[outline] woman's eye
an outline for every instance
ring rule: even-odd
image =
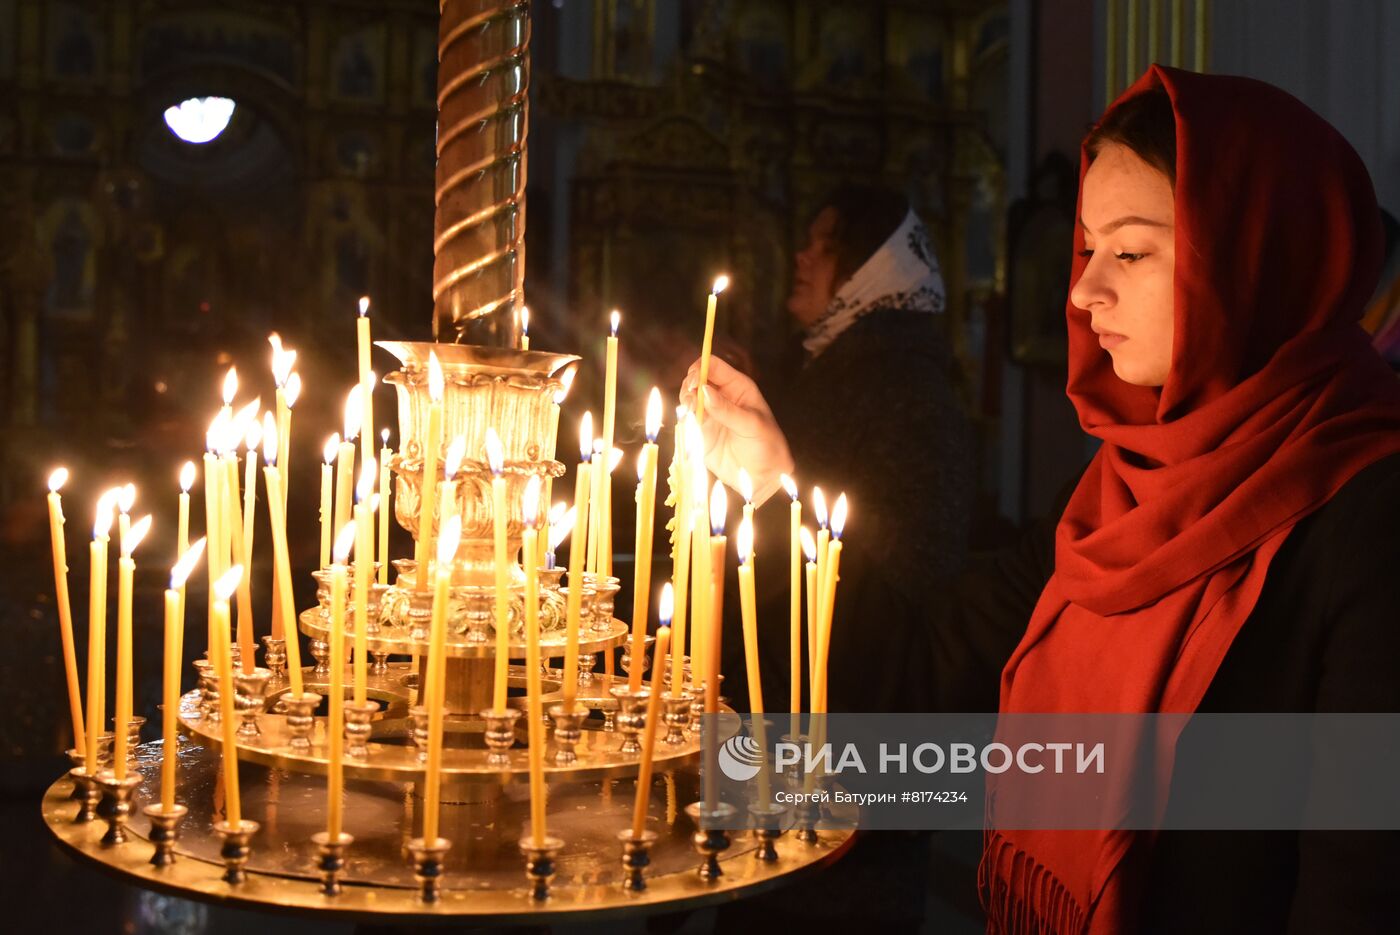
[[[1079,257],[1087,259],[1092,257],[1094,253],[1094,250],[1087,248],[1081,249],[1078,253]]]
[[[1125,261],[1129,263],[1136,262],[1146,255],[1142,253],[1118,253],[1114,255],[1117,259]]]

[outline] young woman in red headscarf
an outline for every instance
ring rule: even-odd
[[[1372,183],[1358,156],[1337,131],[1291,96],[1258,81],[1153,67],[1111,107],[1085,140],[1069,305],[1069,393],[1084,429],[1103,444],[1057,515],[1031,531],[1015,550],[989,557],[947,590],[932,617],[911,607],[917,625],[879,620],[891,665],[903,666],[907,709],[1143,713],[1400,711],[1400,584],[1390,567],[1400,550],[1400,383],[1374,352],[1358,322],[1378,276],[1383,238]],[[1395,930],[1394,880],[1400,875],[1400,834],[1389,832],[988,831],[979,882],[991,932],[1363,932]],[[712,365],[707,442],[759,478],[792,467],[781,432],[751,384],[720,364]],[[878,622],[842,620],[838,600],[836,629],[859,630]],[[832,710],[860,710],[859,699],[833,698]]]

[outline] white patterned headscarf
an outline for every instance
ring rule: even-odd
[[[821,316],[807,329],[803,345],[810,357],[818,356],[843,332],[864,315],[880,309],[895,308],[928,313],[941,313],[946,305],[945,288],[927,230],[912,208],[894,232],[839,289]]]

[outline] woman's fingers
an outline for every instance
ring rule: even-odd
[[[704,399],[706,416],[712,418],[722,426],[737,435],[746,438],[754,437],[759,434],[758,418],[753,412],[731,401],[720,391],[711,386],[707,386],[701,389]]]

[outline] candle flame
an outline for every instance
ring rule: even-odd
[[[227,452],[235,451],[245,439],[249,423],[256,420],[260,405],[260,397],[240,408],[225,430],[223,450]]]
[[[268,339],[273,348],[271,365],[275,384],[279,387],[284,387],[288,380],[297,355],[295,351],[284,349],[278,334],[274,331]]]
[[[445,391],[445,378],[442,368],[435,351],[430,351],[428,366],[428,383],[430,399],[434,402],[441,402]]]
[[[585,411],[580,423],[579,437],[581,457],[582,462],[589,463],[593,452],[593,432],[591,411]]]
[[[752,481],[746,469],[741,467],[738,472],[737,481],[737,488],[744,500],[746,504],[751,504],[753,499],[753,486]]]
[[[218,453],[224,450],[225,441],[232,419],[226,411],[221,409],[211,423],[206,435],[206,450],[212,453]]]
[[[730,281],[728,275],[719,275],[714,281],[712,289],[712,294],[717,295],[723,292],[728,286]]]
[[[206,545],[206,537],[201,537],[191,545],[177,563],[172,568],[170,583],[170,590],[178,590],[184,586],[195,566],[201,558]]]
[[[565,508],[564,502],[558,502],[551,508],[548,541],[548,552],[555,552],[572,531],[576,515],[576,507]]]
[[[712,489],[709,504],[710,523],[712,535],[719,536],[724,534],[725,529],[728,505],[727,495],[723,484],[717,480]]]
[[[278,332],[274,331],[270,332],[267,339],[272,348],[274,365],[274,372],[277,356],[283,349],[282,341]]]
[[[781,484],[792,500],[797,501],[799,495],[797,486],[792,477],[785,473],[780,475]]]
[[[530,312],[528,307],[522,305],[519,310],[518,315],[518,321],[522,335],[528,337],[530,318]]]
[[[831,516],[831,529],[833,537],[840,540],[847,518],[848,508],[846,494],[842,493],[838,498],[833,508]]]
[[[439,573],[447,571],[457,550],[461,534],[461,518],[459,514],[453,514],[445,522],[440,531],[437,550],[437,561]]]
[[[612,337],[616,337],[620,323],[620,311],[616,309],[613,309],[610,314],[610,333]]]
[[[117,506],[120,513],[130,513],[131,509],[134,505],[137,491],[134,483],[128,483],[119,489],[120,490],[117,501]]]
[[[362,503],[367,501],[373,493],[376,480],[377,470],[376,460],[372,456],[364,462],[356,488],[355,495],[356,503]]]
[[[527,482],[523,496],[522,510],[525,527],[535,527],[539,510],[539,503],[541,488],[541,481],[538,475],[532,475]]]
[[[460,468],[461,464],[464,459],[466,450],[466,437],[458,435],[450,442],[445,453],[443,463],[444,480],[450,482],[454,479]]]
[[[120,495],[120,488],[111,488],[103,493],[98,500],[95,512],[94,538],[104,538],[108,536],[113,519],[113,512],[116,500]]]
[[[674,593],[672,584],[668,581],[663,586],[658,604],[658,613],[661,626],[669,626],[674,613]]]
[[[817,549],[814,537],[812,533],[808,527],[804,526],[799,529],[799,536],[802,548],[808,562],[814,563],[816,560],[816,553]]]
[[[356,524],[353,519],[346,522],[341,528],[334,542],[332,553],[333,563],[344,565],[353,547],[356,533]]]
[[[226,603],[230,600],[241,582],[244,571],[243,565],[239,564],[232,567],[215,582],[214,588],[216,600]]]
[[[61,489],[68,479],[69,475],[69,470],[65,467],[59,467],[52,472],[48,479],[48,488],[50,492],[56,493]]]
[[[197,467],[193,461],[186,461],[182,467],[179,477],[179,482],[182,492],[187,493],[190,491],[196,478]]]
[[[361,296],[358,301],[358,309],[360,317],[365,317],[368,313],[370,306],[370,296]]]
[[[567,396],[576,376],[577,368],[571,365],[560,374],[561,388],[555,393],[553,401],[556,406],[561,406]]]
[[[152,523],[152,517],[148,514],[132,525],[122,544],[122,552],[124,557],[130,558],[134,551],[150,530]]]
[[[288,409],[294,408],[302,389],[302,382],[299,373],[293,372],[289,376],[284,389],[284,398]],[[295,352],[291,353],[295,356]]]
[[[238,379],[235,367],[231,366],[228,370],[224,379],[222,389],[222,398],[225,406],[231,406],[237,392],[238,384]]]
[[[486,428],[485,447],[488,463],[492,474],[498,477],[504,472],[504,452],[500,437],[493,427]]]
[[[382,429],[381,434],[382,444],[384,448],[389,448],[390,429],[386,427]]]
[[[751,558],[754,539],[754,532],[752,522],[746,516],[741,522],[737,533],[736,546],[738,557],[741,564],[747,564]]]
[[[612,448],[609,455],[608,466],[608,474],[610,477],[621,461],[624,455],[624,451],[619,448]]]
[[[276,419],[272,412],[264,412],[262,432],[263,453],[266,464],[270,466],[275,466],[278,460],[279,440],[277,429]]]
[[[813,490],[812,503],[813,509],[819,528],[825,529],[828,528],[828,515],[825,497],[819,486],[814,486]]]
[[[369,513],[376,514],[379,509],[380,495],[378,492],[371,494],[366,503]]]
[[[660,431],[662,419],[662,401],[658,387],[653,387],[649,395],[646,412],[645,431],[648,442],[655,443]]]
[[[361,393],[362,389],[360,384],[355,384],[347,394],[344,411],[344,429],[343,438],[348,442],[357,438],[361,427],[362,411]]]
[[[261,443],[263,432],[263,424],[256,417],[249,419],[244,440],[246,449],[250,453],[255,452]]]
[[[636,467],[636,471],[639,484],[644,480],[645,473],[646,455],[645,447],[638,452]]]

